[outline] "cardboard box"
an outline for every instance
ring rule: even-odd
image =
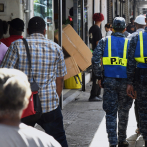
[[[66,69],[67,69],[67,73],[64,77],[64,81],[65,80],[76,75],[80,73],[80,71],[77,64],[76,63],[73,57],[69,57],[65,59]]]
[[[91,65],[92,52],[90,50],[80,37],[72,27],[71,25],[67,25],[63,28],[62,35],[62,45],[64,50],[66,50],[69,55],[74,58],[77,64],[82,71],[83,71]],[[58,41],[58,32],[56,32],[55,35],[55,41]]]

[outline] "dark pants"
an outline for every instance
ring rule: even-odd
[[[68,147],[67,143],[64,129],[63,124],[63,118],[60,107],[58,107],[58,108],[52,111],[47,113],[43,113],[41,117],[38,121],[39,122],[30,123],[32,124],[26,124],[34,127],[35,123],[39,124],[45,131],[48,134],[54,137],[54,139],[58,141],[61,145],[63,147]]]
[[[104,78],[104,84],[105,90],[104,88],[103,103],[103,108],[106,113],[106,127],[110,144],[113,145],[117,145],[118,141],[121,142],[125,141],[127,136],[126,135],[127,126],[128,122],[129,111],[132,105],[133,99],[127,96],[126,90],[127,88],[127,79],[122,79],[108,78]],[[118,138],[117,135],[117,112],[118,114],[118,121],[119,119],[118,126]]]
[[[92,73],[92,81],[93,81],[92,85],[91,94],[90,98],[92,98],[96,96],[98,97],[100,95],[101,89],[98,84],[97,82],[96,84],[97,79],[93,72]]]
[[[137,98],[134,103],[135,117],[136,115],[137,126],[139,129],[139,116],[138,109]]]

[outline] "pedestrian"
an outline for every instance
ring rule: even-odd
[[[10,37],[1,39],[0,41],[3,42],[8,48],[10,46],[12,42],[18,39],[23,38],[22,33],[24,30],[24,24],[23,20],[19,19],[20,18],[16,18],[10,21],[8,21],[9,26],[10,25],[9,29],[9,33]]]
[[[6,34],[7,33],[8,25],[6,21],[2,21],[0,18],[0,38],[2,38],[4,34]],[[0,43],[0,65],[4,57],[6,52],[7,52],[8,47],[4,44],[1,42]]]
[[[59,106],[59,100],[63,88],[64,76],[67,73],[64,58],[63,52],[60,46],[52,41],[45,38],[46,31],[45,28],[46,25],[44,20],[40,17],[37,16],[30,19],[28,25],[28,34],[31,35],[25,39],[28,43],[30,53],[32,61],[32,68],[31,73],[32,73],[35,80],[39,87],[39,96],[41,101],[43,114],[42,115],[40,119],[36,122],[33,123],[27,124],[33,126],[37,123],[38,124],[44,129],[46,133],[52,136],[60,143],[62,147],[68,147],[66,139],[65,132],[63,126],[63,118],[60,107]],[[16,68],[22,71],[27,74],[30,83],[31,82],[33,81],[32,77],[29,73],[29,69],[27,55],[25,47],[21,38],[12,43],[8,50],[7,54],[2,62],[1,67],[12,68]]]
[[[140,33],[138,32],[144,32],[145,30],[144,31],[146,24],[145,19],[146,19],[144,15],[140,15],[136,17],[135,22],[136,30],[137,28],[136,32],[135,32],[128,36],[128,39],[131,40],[133,36],[137,36],[136,35]],[[135,113],[137,124],[137,128],[135,132],[138,134],[140,133],[139,128],[139,120],[138,107],[137,100],[135,100],[134,105],[135,103],[134,107]]]
[[[128,147],[129,145],[127,141],[126,140],[126,133],[128,120],[129,110],[131,108],[132,104],[132,99],[128,97],[126,93],[127,83],[127,75],[126,71],[127,61],[127,55],[128,57],[127,50],[129,45],[129,41],[125,37],[123,33],[125,30],[126,25],[125,23],[125,19],[121,17],[117,17],[113,20],[113,24],[112,24],[114,32],[111,36],[106,37],[100,40],[98,45],[94,51],[93,53],[92,62],[93,70],[99,81],[100,88],[102,84],[101,60],[101,58],[103,63],[104,69],[104,77],[103,81],[104,87],[103,104],[103,108],[106,113],[106,127],[108,135],[109,141],[111,147],[116,147],[118,143],[118,147]],[[119,118],[118,127],[118,139],[117,136],[117,111],[118,113],[118,120]]]
[[[127,82],[128,80],[127,92],[128,96],[132,97],[134,99],[136,98],[135,102],[136,101],[138,105],[139,121],[139,130],[142,135],[144,140],[145,140],[145,147],[147,147],[147,61],[147,43],[146,45],[147,39],[147,30],[143,31],[140,31],[137,35],[132,37],[128,51],[128,60],[127,73],[128,77]],[[145,28],[145,21],[143,25],[142,23],[142,29]],[[137,93],[137,99],[135,96],[135,90]],[[134,83],[134,79],[135,77],[135,81]],[[137,69],[136,67],[137,65]]]
[[[111,36],[112,33],[111,28],[111,24],[108,23],[106,24],[105,25],[106,36]]]
[[[136,31],[136,28],[134,22],[134,18],[130,18],[130,22],[127,27],[126,31],[132,34],[132,33]]]
[[[29,82],[28,81],[27,77],[24,73],[20,71],[15,69],[11,69],[1,68],[0,71],[0,131],[0,139],[1,147],[39,147],[61,147],[59,143],[52,137],[47,134],[36,129],[32,127],[26,125],[20,122],[21,115],[23,110],[27,107],[29,99],[31,95],[31,91]]]
[[[90,28],[89,33],[89,40],[92,47],[91,47],[92,49],[92,53],[98,44],[99,40],[101,40],[102,36],[101,30],[100,27],[101,24],[104,19],[104,17],[102,13],[96,13],[93,15],[93,19],[95,22],[95,24]],[[100,101],[103,99],[100,96],[101,89],[97,83],[97,81],[96,83],[97,79],[92,70],[92,87],[90,96],[89,101]]]

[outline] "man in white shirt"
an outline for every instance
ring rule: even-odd
[[[49,135],[34,128],[26,125],[22,123],[20,123],[20,119],[22,114],[23,109],[27,108],[29,97],[31,96],[31,92],[30,85],[28,81],[27,76],[22,72],[18,70],[14,69],[12,69],[0,68],[0,147],[61,147],[61,146],[54,138]]]

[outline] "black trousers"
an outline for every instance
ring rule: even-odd
[[[96,84],[97,80],[96,77],[93,71],[92,72],[92,82],[93,80],[92,86],[90,98],[92,98],[96,96],[99,96],[101,91],[101,89],[98,84],[97,82]]]

